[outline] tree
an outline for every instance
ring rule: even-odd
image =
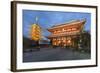
[[[81,34],[80,40],[81,39],[82,40],[81,45],[82,45],[82,49],[85,51],[90,52],[91,44],[91,36],[89,32],[87,31],[83,31]]]

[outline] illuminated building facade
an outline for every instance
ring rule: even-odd
[[[49,33],[50,31],[51,33],[52,34],[47,37],[51,40],[51,44],[55,46],[61,46],[65,47],[66,46],[76,47],[79,45],[76,43],[76,39],[81,37],[80,36],[80,35],[83,30],[84,25],[86,21],[87,20],[77,20],[73,21],[66,23],[58,25],[56,25],[48,29]]]

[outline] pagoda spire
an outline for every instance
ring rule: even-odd
[[[36,16],[35,21],[36,24],[38,24],[38,18],[39,20],[38,16]]]

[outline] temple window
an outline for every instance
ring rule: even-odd
[[[64,31],[64,28],[61,30]]]
[[[60,31],[59,29],[58,33],[62,32]]]
[[[70,29],[73,31],[74,31],[77,29],[75,28]]]
[[[54,33],[55,34],[58,32],[55,30]]]

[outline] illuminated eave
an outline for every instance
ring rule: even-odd
[[[51,35],[46,38],[50,38],[48,39],[52,38],[61,37],[65,37],[75,35],[79,35],[80,34],[79,30],[78,32],[71,33],[67,33],[57,34],[51,34]]]

